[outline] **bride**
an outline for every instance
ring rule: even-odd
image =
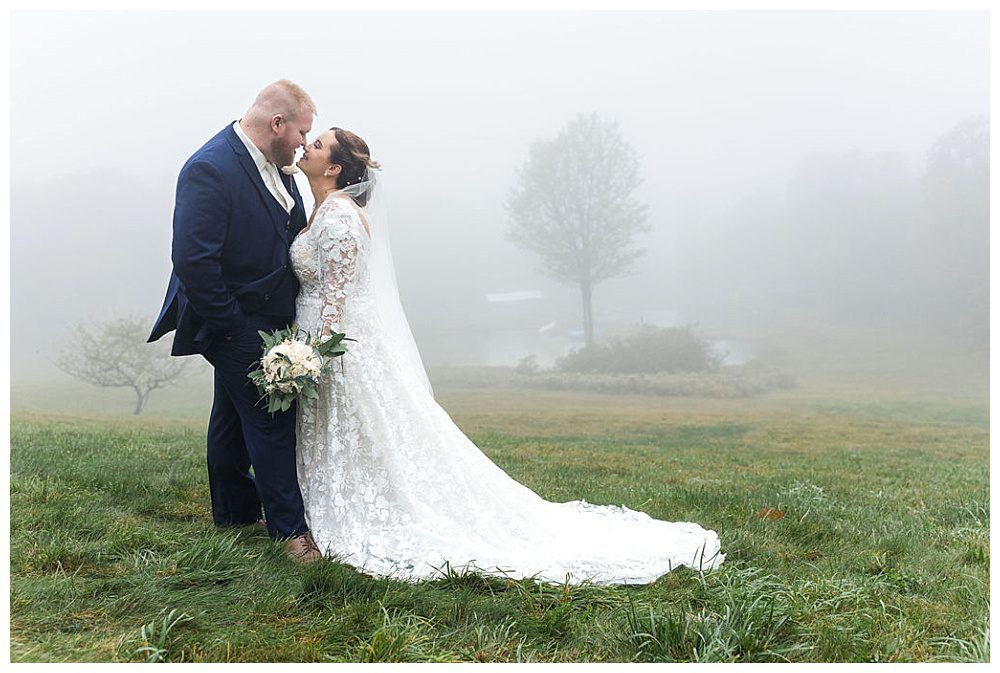
[[[307,146],[298,166],[309,181],[317,204],[307,227],[293,241],[289,257],[302,286],[296,304],[298,326],[314,335],[343,332],[353,339],[346,354],[322,375],[318,400],[300,401],[297,419],[297,467],[308,524],[319,550],[371,574],[413,581],[440,576],[445,565],[515,578],[531,577],[547,582],[645,584],[681,565],[710,570],[723,562],[718,535],[694,523],[660,521],[626,507],[593,505],[581,500],[563,503],[548,502],[495,466],[462,432],[436,402],[399,302],[378,178],[379,169],[364,141],[349,131],[333,127]]]

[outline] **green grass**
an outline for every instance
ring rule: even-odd
[[[988,661],[989,539],[988,406],[984,377],[979,373],[919,386],[898,378],[842,379],[800,376],[800,389],[740,400],[663,398],[494,389],[437,391],[438,399],[467,434],[508,473],[549,499],[624,504],[663,519],[695,521],[719,532],[727,559],[721,570],[700,574],[683,567],[643,587],[552,586],[452,571],[437,581],[414,584],[371,578],[337,562],[295,567],[260,530],[216,531],[211,524],[204,460],[204,437],[210,393],[203,378],[151,400],[147,416],[131,417],[128,395],[71,385],[14,385],[11,433],[11,660],[16,661],[758,661]],[[781,508],[780,520],[757,518],[762,505]]]

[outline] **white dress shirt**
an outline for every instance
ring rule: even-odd
[[[294,200],[288,192],[279,176],[277,167],[272,163],[268,161],[262,152],[245,133],[237,120],[232,127],[249,152],[263,180],[264,184],[280,205],[284,208],[286,212],[290,212],[294,206]]]

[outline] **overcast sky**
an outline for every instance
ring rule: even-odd
[[[262,84],[286,76],[309,90],[319,106],[318,129],[336,124],[359,131],[402,180],[399,189],[414,190],[414,177],[439,184],[445,177],[472,200],[506,185],[529,140],[550,135],[576,113],[593,110],[619,121],[627,137],[641,141],[645,171],[675,194],[711,195],[712,202],[779,184],[799,156],[811,150],[861,147],[918,153],[959,118],[987,111],[988,26],[983,13],[722,13],[435,13],[106,13],[15,13],[12,26],[13,150],[16,173],[54,177],[85,168],[122,168],[154,186],[174,177],[179,164],[210,135],[241,114]],[[57,152],[67,152],[63,162],[52,162]]]
[[[803,157],[816,152],[895,152],[917,168],[932,142],[965,117],[988,114],[988,23],[985,13],[685,12],[657,13],[401,13],[18,13],[12,15],[12,75],[13,323],[38,320],[43,302],[71,322],[110,312],[157,311],[169,271],[170,215],[177,171],[192,151],[242,114],[263,84],[288,77],[308,90],[320,108],[314,129],[343,126],[365,137],[386,172],[402,293],[440,291],[452,269],[439,263],[446,248],[457,275],[482,268],[484,289],[500,292],[543,288],[531,257],[503,240],[506,217],[500,205],[532,141],[551,137],[576,114],[593,111],[615,121],[639,154],[654,241],[669,241],[679,213],[717,214],[757,193],[781,193]],[[78,276],[88,291],[73,298],[52,295],[56,284],[23,280],[23,274]],[[639,270],[664,263],[653,248]],[[499,257],[511,260],[500,267],[486,263]]]

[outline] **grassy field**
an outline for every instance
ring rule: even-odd
[[[13,384],[11,440],[11,659],[23,661],[988,661],[989,551],[988,391],[985,370],[944,364],[939,374],[830,367],[799,376],[799,388],[755,398],[723,400],[642,397],[495,389],[437,391],[438,399],[470,437],[509,474],[550,500],[624,504],[662,519],[695,521],[719,532],[727,559],[720,570],[703,574],[681,568],[644,587],[548,586],[459,573],[419,585],[374,579],[332,562],[297,568],[260,531],[217,531],[211,526],[204,460],[204,435],[211,392],[202,378],[152,399],[145,415],[132,418],[129,395],[76,385]],[[760,507],[780,507],[781,519],[759,518]]]

